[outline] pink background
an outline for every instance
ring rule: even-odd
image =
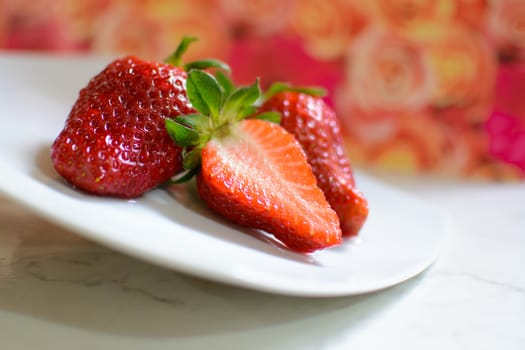
[[[245,83],[260,75],[264,86],[276,80],[312,85],[323,85],[330,91],[329,102],[334,106],[343,124],[349,152],[354,163],[366,167],[394,172],[431,174],[439,176],[475,179],[512,181],[525,179],[525,0],[323,0],[252,0],[0,0],[0,50],[29,50],[120,55],[131,53],[150,59],[161,60],[170,53],[184,34],[196,35],[201,39],[188,53],[187,59],[215,56],[231,63],[236,81]]]

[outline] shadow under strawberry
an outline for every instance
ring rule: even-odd
[[[307,264],[318,265],[314,257],[290,251],[285,245],[268,233],[258,230],[246,228],[231,223],[213,212],[205,206],[199,198],[193,181],[185,184],[163,186],[131,201],[126,199],[104,197],[104,200],[118,202],[132,206],[137,202],[150,208],[154,211],[167,217],[171,220],[199,232],[221,240],[230,241],[240,245],[246,247],[283,258]],[[97,201],[102,198],[72,187],[55,171],[49,158],[49,145],[45,144],[38,147],[35,151],[35,170],[31,175],[38,181],[47,185],[56,191],[76,199]]]
[[[319,263],[313,256],[294,252],[270,234],[261,230],[248,228],[237,225],[227,220],[207,207],[198,196],[194,181],[182,184],[168,185],[144,195],[139,201],[151,207],[156,211],[180,224],[215,238],[233,242],[247,248],[306,264],[319,265]],[[180,205],[176,210],[174,206],[174,200]]]

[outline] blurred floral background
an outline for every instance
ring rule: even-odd
[[[336,110],[344,128],[349,153],[354,164],[376,170],[500,181],[525,180],[525,0],[250,0],[0,0],[0,50],[21,50],[120,55],[131,52],[144,58],[161,60],[170,53],[183,35],[189,34],[201,38],[188,52],[187,59],[216,56],[232,64],[235,81],[246,84],[259,75],[264,86],[276,80],[305,85],[322,85],[331,92],[327,100]]]

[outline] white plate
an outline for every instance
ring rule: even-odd
[[[418,200],[359,174],[356,179],[370,202],[371,214],[358,240],[348,240],[341,246],[307,255],[296,254],[281,247],[267,236],[240,229],[221,220],[203,208],[193,194],[175,190],[157,189],[135,201],[102,198],[83,194],[67,186],[54,171],[49,158],[49,147],[60,130],[80,88],[105,65],[108,60],[76,57],[61,58],[38,55],[16,55],[4,53],[0,55],[0,189],[48,218],[74,230],[83,236],[144,260],[186,273],[221,282],[264,291],[289,295],[326,297],[364,293],[392,286],[418,274],[431,264],[436,256],[445,231],[445,221],[440,213]]]

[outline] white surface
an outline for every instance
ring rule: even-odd
[[[90,242],[43,219],[0,195],[0,338],[2,349],[81,350],[105,349],[120,350],[150,349],[154,350],[191,349],[362,350],[393,349],[420,350],[520,350],[525,349],[523,326],[525,322],[525,185],[495,185],[457,186],[421,183],[403,185],[405,189],[447,210],[452,218],[452,230],[437,261],[424,273],[401,285],[365,295],[334,298],[296,298],[256,292],[193,278],[131,258]]]
[[[93,74],[99,71],[105,62],[85,59],[57,59],[34,56],[2,56],[0,60],[0,114],[2,121],[0,132],[0,189],[49,218],[93,240],[142,259],[187,273],[235,285],[282,294],[301,296],[332,296],[356,294],[373,291],[397,284],[417,274],[430,265],[436,257],[445,232],[445,220],[440,214],[420,200],[411,197],[363,176],[357,178],[360,187],[369,199],[371,214],[358,241],[347,240],[342,246],[308,255],[295,254],[267,241],[266,237],[254,233],[244,232],[218,219],[199,206],[195,196],[184,196],[184,191],[155,190],[134,202],[90,196],[77,192],[64,183],[53,170],[49,158],[49,147],[61,128],[79,90]]]
[[[416,350],[521,350],[525,349],[525,204],[525,185],[428,183],[410,181],[399,186],[447,212],[453,224],[437,261],[424,273],[395,287],[364,295],[334,298],[298,298],[267,294],[196,279],[134,259],[91,242],[40,217],[0,194],[0,344],[2,349],[81,350],[107,349],[118,350],[228,349],[337,350],[357,349],[362,350],[393,349]],[[55,84],[45,88],[53,97],[54,85],[64,86],[65,80],[51,81]],[[3,111],[0,118],[3,124],[8,118],[18,118]],[[0,102],[4,102],[5,91],[0,90]],[[75,91],[71,91],[68,98],[74,98]]]

